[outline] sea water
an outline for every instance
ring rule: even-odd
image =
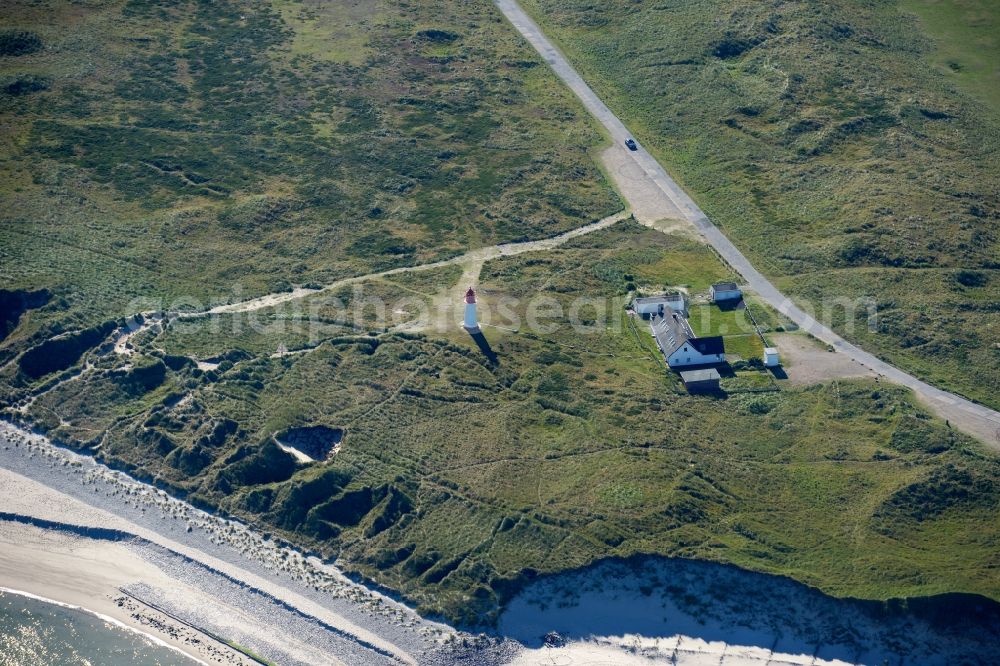
[[[155,643],[144,635],[123,628],[85,611],[52,603],[38,599],[0,591],[0,666],[116,666],[192,666],[195,662],[175,650]]]

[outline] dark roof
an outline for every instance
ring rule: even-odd
[[[712,285],[713,289],[717,291],[734,291],[738,290],[737,284],[733,282],[720,282]]]
[[[710,336],[712,337],[692,338],[687,341],[689,345],[704,355],[724,354],[724,344],[722,336]]]
[[[668,357],[685,343],[693,336],[684,319],[675,313],[668,306],[663,317],[654,323],[654,333],[664,353]]]
[[[685,318],[667,308],[664,316],[653,323],[653,332],[664,353],[668,357],[685,344],[689,345],[703,355],[724,354],[724,347],[723,338],[719,336],[696,338]]]
[[[718,371],[713,368],[708,369],[690,370],[680,372],[681,379],[686,384],[693,382],[704,381],[719,381],[721,377]]]
[[[634,300],[636,304],[640,303],[644,304],[651,303],[661,303],[668,304],[684,300],[684,295],[679,293],[671,293],[669,294],[664,294],[656,296],[644,297],[636,297]]]

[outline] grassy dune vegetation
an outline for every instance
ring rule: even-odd
[[[0,38],[0,189],[0,403],[4,417],[26,420],[59,440],[200,504],[229,513],[401,592],[424,610],[472,624],[487,623],[525,580],[614,555],[649,553],[708,559],[791,576],[834,594],[876,598],[964,591],[1000,599],[1000,461],[926,413],[901,389],[863,380],[778,390],[772,377],[746,362],[724,381],[726,396],[690,397],[665,368],[646,327],[625,313],[629,291],[684,285],[696,294],[731,274],[706,246],[626,221],[545,251],[394,275],[245,314],[146,321],[126,346],[118,337],[127,316],[163,303],[177,310],[424,262],[499,241],[546,236],[595,220],[621,207],[587,153],[600,137],[575,103],[487,2],[99,2],[5,3]],[[679,165],[727,228],[785,253],[766,257],[802,291],[855,280],[859,294],[880,278],[887,334],[872,334],[881,344],[924,329],[892,313],[918,312],[967,336],[939,354],[941,372],[955,371],[955,354],[968,353],[967,375],[989,393],[994,356],[968,341],[986,334],[995,291],[993,199],[977,190],[991,167],[965,156],[968,97],[928,97],[901,107],[860,94],[859,83],[796,79],[821,125],[785,146],[781,102],[764,85],[779,67],[754,60],[767,35],[747,51],[693,54],[691,64],[650,68],[648,88],[665,70],[732,82],[732,86],[687,86],[710,96],[695,106],[657,97],[657,109],[679,114],[676,134],[653,132],[656,115],[636,105],[636,125]],[[446,327],[414,328],[420,311],[458,300],[472,274],[494,326],[484,328],[494,361],[457,326],[458,310],[445,314]],[[702,332],[735,335],[726,342],[748,359],[759,353],[759,339],[741,334],[739,314],[693,304],[693,322]],[[589,33],[588,50],[611,35],[611,20],[583,29],[574,10],[551,17],[558,34]],[[947,208],[947,233],[907,218],[911,205],[951,206],[961,190],[965,208]],[[820,72],[838,57],[853,58],[834,25],[817,57]],[[913,203],[899,193],[918,164],[935,168],[936,189],[912,186]],[[761,107],[725,110],[745,76]],[[874,49],[860,24],[842,36],[853,49]],[[916,309],[905,279],[940,306]],[[864,277],[890,256],[899,277]],[[734,122],[696,131],[696,119],[720,114]],[[765,328],[781,327],[778,315],[751,303]],[[543,319],[530,327],[530,300],[545,297]],[[909,159],[908,163],[872,143],[890,138]],[[674,12],[694,21],[708,5],[694,3]],[[760,27],[752,6],[732,25]],[[861,208],[885,206],[878,226]],[[373,296],[393,306],[380,322]],[[891,60],[904,28],[883,51]]]
[[[151,307],[149,301],[182,308],[280,290],[391,266],[414,264],[490,243],[549,236],[621,209],[621,204],[587,154],[599,137],[568,95],[488,3],[275,2],[5,1],[0,32],[0,278],[5,289],[49,289],[54,300],[14,336],[51,335],[57,327],[86,326]]]
[[[1000,108],[1000,13],[992,0],[906,0],[900,5],[920,18],[920,28],[934,41],[934,48],[927,56],[929,61],[942,72],[955,79],[959,86],[994,109]]]
[[[92,368],[38,398],[27,410],[31,419],[71,446],[97,448],[97,456],[200,503],[224,510],[294,542],[338,558],[341,565],[400,591],[428,611],[473,624],[490,622],[508,596],[533,575],[576,567],[609,555],[653,553],[710,559],[792,576],[832,593],[874,598],[965,590],[1000,598],[997,562],[1000,463],[976,444],[931,418],[898,388],[860,381],[758,393],[764,373],[745,370],[729,380],[727,399],[688,396],[663,366],[644,327],[624,314],[627,284],[681,284],[686,263],[710,281],[728,274],[706,247],[625,222],[553,250],[490,261],[481,272],[484,304],[510,300],[510,311],[521,317],[517,304],[541,295],[564,308],[542,319],[546,334],[485,328],[497,361],[492,364],[462,331],[415,333],[347,328],[334,321],[296,333],[293,311],[279,308],[260,314],[261,330],[232,333],[233,315],[195,322],[173,321],[164,332],[137,336],[127,370],[116,356],[87,351],[79,362]],[[410,294],[433,300],[436,282],[454,284],[458,271],[442,268],[438,274],[413,273],[366,285],[377,294],[411,286]],[[586,331],[572,330],[566,311],[580,297],[607,302],[607,318],[582,316]],[[272,437],[310,453],[318,462],[300,463],[274,443]],[[276,358],[272,352],[281,343],[309,350]],[[220,365],[197,367],[193,359],[208,357]]]
[[[614,0],[597,4],[575,0],[526,0],[525,5],[580,69],[589,82],[687,188],[705,210],[780,287],[820,314],[830,309],[834,325],[849,338],[934,383],[1000,408],[1000,153],[1000,42],[997,38],[1000,4],[973,0],[841,1],[773,4],[737,0],[649,3]],[[880,315],[870,328],[865,300],[876,305]],[[845,316],[843,302],[860,304]]]

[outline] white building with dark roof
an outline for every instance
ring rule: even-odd
[[[664,317],[655,317],[651,325],[652,330],[658,345],[666,358],[668,366],[672,368],[720,364],[725,362],[724,340],[720,335],[700,338],[695,336],[687,321],[681,316],[668,309]]]
[[[742,299],[742,293],[737,284],[733,282],[719,282],[710,286],[710,294],[712,302],[730,301]]]
[[[664,316],[668,309],[686,316],[687,312],[687,303],[686,294],[679,293],[667,293],[656,296],[646,297],[636,297],[633,301],[633,308],[636,313],[648,319],[651,315]]]
[[[721,335],[701,338],[689,338],[676,344],[674,350],[667,355],[668,366],[672,368],[703,365],[719,364],[725,362],[724,342]]]

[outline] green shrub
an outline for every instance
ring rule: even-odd
[[[749,50],[755,45],[754,41],[747,39],[729,36],[718,42],[712,47],[711,52],[713,56],[722,59],[731,59],[739,57]]]
[[[973,511],[978,509],[997,511],[1000,491],[999,475],[996,462],[984,462],[977,466],[959,466],[952,464],[934,471],[925,478],[901,489],[888,498],[877,510],[875,517],[888,520],[910,519],[922,522],[949,512]]]
[[[50,339],[26,351],[18,361],[19,368],[28,378],[36,379],[50,373],[69,368],[77,362],[85,352],[104,340],[116,327],[115,322],[109,321],[104,324],[62,337]]]
[[[27,31],[5,30],[0,33],[0,56],[19,56],[33,53],[39,51],[43,45],[41,38],[37,34]]]
[[[927,421],[906,414],[899,421],[890,439],[889,445],[898,452],[915,452],[940,453],[947,450],[953,444],[953,433]]]
[[[761,415],[766,414],[773,409],[773,405],[771,401],[765,398],[757,397],[748,401],[746,407],[748,412],[752,414]]]
[[[965,287],[983,287],[989,282],[988,275],[981,271],[971,270],[960,270],[955,275],[955,280],[961,285]]]
[[[0,289],[0,341],[4,340],[18,325],[22,315],[29,310],[41,307],[51,299],[52,295],[50,291],[46,289],[33,291]]]
[[[3,92],[10,96],[16,97],[40,91],[47,90],[49,86],[49,81],[47,78],[29,74],[27,75],[21,75],[8,82],[3,85]]]
[[[435,29],[429,29],[425,30],[422,30],[417,33],[417,37],[429,41],[439,43],[451,43],[459,39],[460,35],[456,33],[445,30]]]
[[[161,385],[166,378],[167,368],[162,360],[148,357],[143,357],[133,361],[133,366],[126,371],[113,373],[118,384],[127,392],[134,395],[142,394],[150,391]]]
[[[218,487],[228,494],[235,487],[279,482],[289,479],[295,471],[296,463],[294,458],[280,449],[271,441],[267,440],[254,451],[244,446],[237,454],[234,461],[220,473]]]

